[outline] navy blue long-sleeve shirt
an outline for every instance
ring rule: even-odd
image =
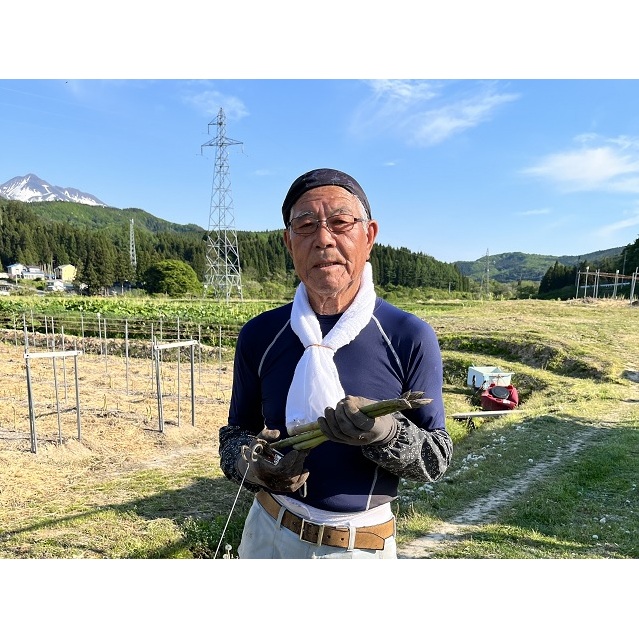
[[[422,391],[432,402],[420,408],[395,413],[400,425],[394,439],[383,445],[353,446],[328,441],[311,450],[304,464],[309,471],[305,495],[295,494],[295,498],[311,506],[335,512],[359,512],[387,503],[396,497],[400,477],[428,482],[438,480],[448,468],[452,454],[452,443],[446,430],[442,391],[442,359],[436,335],[428,323],[378,298],[370,322],[353,341],[337,350],[334,360],[345,394],[364,397],[376,401],[395,398],[408,391]],[[240,332],[235,357],[233,385],[228,424],[220,429],[220,447],[221,467],[227,477],[237,482],[242,481],[235,465],[241,448],[265,427],[280,430],[281,437],[286,437],[285,418],[286,399],[296,365],[305,350],[290,326],[291,303],[261,314],[246,323]],[[339,319],[340,315],[317,316],[325,336]]]

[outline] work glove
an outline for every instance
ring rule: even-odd
[[[246,473],[245,480],[250,483],[259,485],[274,492],[294,492],[304,485],[310,472],[303,468],[305,458],[310,451],[306,450],[293,450],[282,456],[279,452],[271,448],[268,444],[277,440],[280,434],[279,430],[271,430],[265,427],[257,436],[255,442],[250,446],[243,446],[237,461],[237,469],[242,477]]]
[[[323,417],[319,417],[317,421],[322,433],[330,440],[350,445],[361,446],[372,444],[382,445],[387,443],[395,436],[398,426],[396,418],[391,414],[386,415],[375,418],[369,417],[359,409],[375,402],[366,398],[347,395],[344,399],[340,400],[334,410],[330,407],[326,408]]]

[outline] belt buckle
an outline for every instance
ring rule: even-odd
[[[314,525],[318,527],[318,534],[317,541],[314,543],[318,546],[321,545],[323,537],[325,525],[323,524],[317,524],[303,518],[301,520],[301,525],[299,535],[299,539],[307,543],[313,543],[303,538],[304,529],[306,524],[310,524]]]

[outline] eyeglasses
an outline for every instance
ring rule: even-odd
[[[303,236],[310,236],[316,232],[320,225],[325,224],[327,228],[332,234],[337,235],[345,233],[353,229],[356,222],[364,221],[368,218],[357,218],[350,214],[344,214],[340,213],[329,217],[324,220],[320,220],[309,214],[303,214],[291,219],[288,226],[293,233]]]

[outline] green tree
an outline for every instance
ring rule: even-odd
[[[191,266],[182,261],[169,259],[170,260],[162,260],[151,266],[144,272],[145,288],[149,293],[164,293],[172,297],[179,297],[187,295],[200,295],[203,290],[195,272]]]
[[[576,281],[577,268],[567,266],[555,261],[554,265],[550,267],[541,280],[538,293],[542,294],[561,289],[572,284]]]
[[[621,256],[620,256],[617,268],[619,268],[621,273],[625,275],[629,275],[637,269],[639,268],[639,236],[633,244],[629,244],[624,248]]]

